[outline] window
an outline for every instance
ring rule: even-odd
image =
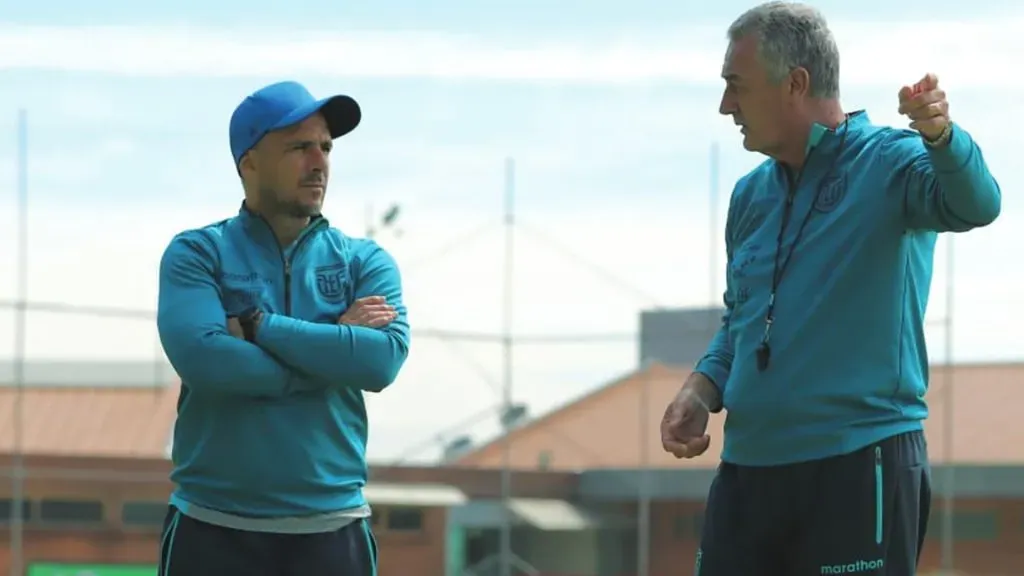
[[[550,469],[552,458],[551,452],[547,450],[542,450],[538,455],[538,470],[546,471]]]
[[[10,499],[0,499],[0,524],[6,524],[10,522],[12,515],[12,513],[16,508],[14,501]],[[31,514],[31,502],[22,499],[21,506],[21,518],[24,522],[29,519]]]
[[[954,511],[952,517],[952,536],[955,541],[988,541],[997,539],[999,530],[999,517],[995,511]],[[940,509],[932,512],[930,516],[927,536],[931,539],[942,540],[944,529],[944,511]]]
[[[686,539],[699,540],[703,531],[704,515],[703,511],[692,513],[680,513],[675,516],[673,529],[674,535],[677,539]]]
[[[699,540],[701,539],[704,527],[705,515],[704,511],[700,511],[693,516],[692,524],[693,530],[694,539]]]
[[[161,502],[148,502],[138,501],[136,502],[125,502],[122,507],[121,514],[121,521],[125,526],[140,527],[161,527],[167,514],[168,508],[167,503]]]
[[[44,523],[63,523],[80,524],[99,523],[103,521],[103,505],[101,501],[85,500],[61,500],[55,499],[47,500],[40,501],[39,510],[39,520]]]
[[[422,511],[416,508],[392,508],[388,510],[386,518],[387,522],[387,529],[390,531],[399,531],[406,532],[421,531],[423,522]]]

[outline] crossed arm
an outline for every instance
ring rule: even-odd
[[[210,246],[194,233],[186,233],[175,238],[165,251],[160,264],[158,330],[167,357],[183,381],[198,392],[255,397],[280,397],[291,393],[342,386],[378,392],[393,382],[408,353],[409,331],[397,267],[388,254],[375,245],[363,263],[356,296],[383,294],[397,311],[397,318],[383,329],[354,326],[318,324],[271,314],[265,315],[257,331],[256,344],[231,335],[215,278],[215,260]]]
[[[382,296],[397,314],[391,322],[379,328],[345,324],[320,324],[275,314],[265,314],[256,330],[255,343],[286,363],[320,380],[369,391],[378,392],[394,382],[408,355],[409,341],[409,327],[402,296],[400,275],[396,264],[388,253],[375,244],[366,244],[369,248],[363,259],[354,266],[358,271],[354,295],[356,300],[371,296]]]
[[[299,374],[285,366],[258,346],[233,336],[228,331],[225,312],[215,278],[215,259],[209,246],[197,233],[185,233],[174,238],[162,256],[160,267],[157,323],[160,340],[168,358],[177,373],[190,388],[198,392],[253,397],[280,397],[294,392],[323,388],[326,383]]]

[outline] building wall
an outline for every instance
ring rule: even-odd
[[[1018,500],[969,500],[959,502],[954,521],[960,527],[953,530],[956,537],[953,548],[954,569],[964,576],[1017,576],[1024,572],[1024,499]],[[690,502],[655,502],[651,509],[651,575],[672,574],[680,576],[693,576],[694,560],[698,545],[703,504]],[[922,576],[940,570],[942,564],[941,501],[934,501],[935,511],[923,552],[920,572]],[[990,525],[972,520],[980,517],[975,513],[996,514],[996,531],[990,531]]]
[[[90,471],[85,465],[51,463],[50,477],[30,478],[25,485],[26,498],[34,503],[35,520],[25,527],[24,563],[40,562],[156,564],[160,524],[170,486],[166,479],[165,461],[132,469],[100,464]],[[954,559],[963,576],[1018,576],[1024,572],[1024,500],[957,500]],[[444,576],[447,510],[422,508],[421,525],[413,531],[388,528],[392,509],[378,505],[374,522],[380,553],[381,576]],[[691,575],[703,517],[703,502],[659,501],[651,506],[650,575]],[[558,576],[595,576],[594,566],[610,564],[597,559],[611,547],[610,542],[599,543],[585,534],[557,538],[538,534],[538,553],[546,567],[563,573]],[[429,482],[457,484],[472,497],[485,498],[497,495],[497,474],[491,471],[435,468],[381,468],[374,477],[391,482]],[[101,519],[72,526],[53,521],[40,522],[42,501],[102,501]],[[574,479],[566,474],[519,473],[517,487],[532,497],[573,498]],[[922,576],[941,566],[941,499],[934,500],[934,519],[924,553]],[[8,572],[10,534],[0,526],[0,576],[12,576]],[[152,504],[151,515],[140,520],[123,515],[130,504]],[[620,570],[602,572],[600,576],[630,576],[636,561],[633,557]],[[10,479],[0,476],[0,503],[10,495]],[[622,514],[635,517],[636,505],[622,504]],[[626,549],[635,538],[627,534],[622,537]],[[622,555],[634,557],[633,550],[623,550]],[[0,457],[0,473],[5,464]]]
[[[716,468],[720,460],[725,416],[713,414],[707,427],[712,439],[711,448],[699,458],[678,460],[665,453],[661,446],[659,424],[665,409],[689,374],[688,370],[654,364],[592,393],[565,407],[538,418],[511,432],[511,465],[518,470],[551,470],[574,471],[608,468]],[[933,464],[991,465],[1018,465],[1024,461],[1024,432],[1016,400],[1024,390],[1024,363],[941,366],[930,366],[930,386],[926,399],[932,409],[924,427]],[[503,442],[495,441],[480,446],[458,458],[457,465],[498,469],[503,463]],[[942,407],[947,400],[951,402],[951,411]],[[949,429],[957,430],[955,434],[946,434]]]
[[[26,567],[33,563],[110,564],[131,564],[156,565],[158,561],[159,533],[155,531],[126,531],[118,529],[85,529],[63,530],[29,528],[24,531],[23,563]],[[424,514],[424,530],[414,533],[398,533],[381,530],[376,531],[379,554],[379,576],[386,576],[444,576],[444,548],[443,544],[445,515],[443,510],[433,509]],[[10,530],[0,530],[0,576],[13,576],[7,569],[10,562]]]
[[[680,576],[692,576],[699,538],[700,521],[703,515],[703,504],[688,502],[656,502],[651,505],[650,552],[650,573],[655,575],[666,574],[674,574]]]
[[[511,466],[518,470],[535,470],[542,469],[566,471],[607,468],[660,468],[691,467],[714,468],[719,462],[724,418],[715,416],[708,423],[713,445],[704,455],[690,460],[679,460],[666,453],[661,446],[659,424],[665,408],[679,390],[689,372],[656,365],[620,384],[611,386],[582,400],[547,418],[540,419],[511,433]],[[503,462],[503,442],[496,442],[482,446],[460,458],[457,465],[487,468],[500,468]]]
[[[25,567],[33,563],[114,564],[139,564],[155,566],[158,562],[160,532],[171,487],[164,473],[142,473],[108,467],[95,470],[61,468],[48,471],[34,470],[34,474],[53,477],[31,478],[24,482],[24,498],[28,503],[30,514],[24,525],[22,562]],[[412,529],[396,529],[388,521],[391,508],[378,505],[375,509],[374,530],[380,554],[380,576],[444,576],[446,510],[435,508],[412,508],[420,518],[419,526]],[[0,576],[16,576],[9,573],[10,553],[10,532],[6,524],[10,509],[11,483],[4,477],[0,482],[0,539]],[[91,509],[87,518],[79,509],[76,521],[53,514],[54,503],[63,504],[66,512],[69,505]],[[140,516],[125,513],[141,510],[147,513]]]
[[[598,547],[600,532],[592,530],[548,532],[537,530],[523,530],[517,536],[515,544],[523,548],[514,550],[543,574],[557,574],[590,575],[597,574],[599,555]]]
[[[170,488],[165,480],[156,475],[118,480],[117,471],[53,470],[50,477],[25,479],[23,496],[28,503],[29,518],[24,520],[22,562],[24,566],[40,562],[157,565],[159,532]],[[0,576],[16,576],[9,573],[10,551],[10,532],[7,528],[7,517],[0,520],[0,537],[5,545],[0,548]],[[11,485],[9,481],[0,483],[0,498],[6,517],[10,510]],[[131,509],[148,508],[148,517],[127,521],[122,515],[127,506]]]
[[[1007,500],[989,499],[957,500],[953,520],[953,566],[966,576],[1015,576],[1024,572],[1024,499]],[[943,502],[936,498],[933,502],[932,516],[923,553],[922,564],[925,573],[939,570],[942,565],[942,529]]]
[[[44,530],[25,531],[22,563],[27,568],[30,564],[46,562],[84,564],[131,564],[156,565],[157,537],[141,533],[127,533],[109,530]],[[10,534],[8,530],[0,530],[0,538],[4,544],[0,548],[0,576],[13,576],[9,570],[11,551],[9,546]]]
[[[423,509],[423,529],[412,532],[390,531],[380,522],[375,523],[374,532],[378,547],[379,555],[378,572],[379,576],[402,576],[414,574],[425,576],[445,576],[445,547],[446,511],[442,509]],[[384,515],[387,510],[382,508]]]

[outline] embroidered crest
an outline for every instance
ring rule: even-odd
[[[814,209],[821,213],[828,213],[833,211],[844,199],[847,191],[846,180],[844,176],[836,176],[821,184],[821,188],[814,205]]]
[[[335,303],[343,302],[346,298],[349,286],[348,269],[346,263],[340,263],[323,267],[315,268],[315,279],[317,291],[321,297],[330,302]]]

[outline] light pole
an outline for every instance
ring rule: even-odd
[[[502,442],[501,496],[502,504],[502,520],[500,538],[500,554],[499,559],[501,576],[512,576],[512,546],[511,477],[512,422],[509,417],[513,406],[513,350],[514,346],[513,331],[514,296],[515,168],[514,159],[508,158],[505,163],[504,242],[503,309],[502,349],[503,353],[502,402],[501,416],[503,437]]]
[[[953,450],[955,409],[955,367],[953,358],[954,348],[953,336],[955,247],[954,234],[947,234],[946,302],[944,323],[945,341],[945,370],[943,382],[943,438],[945,463],[942,526],[942,565],[945,572],[952,573],[954,566],[953,516],[955,511],[955,471]]]
[[[372,239],[385,230],[390,231],[396,236],[402,236],[402,231],[398,226],[398,220],[401,213],[401,208],[399,204],[393,203],[382,213],[378,215],[374,211],[372,204],[368,203],[366,207],[366,220],[365,224],[366,228],[365,233],[366,237]]]
[[[17,202],[18,222],[16,289],[16,299],[18,303],[15,310],[14,335],[15,349],[13,371],[15,390],[12,421],[13,437],[12,505],[10,515],[10,574],[15,575],[23,574],[23,512],[24,508],[23,413],[23,396],[26,347],[28,274],[28,121],[27,111],[21,110],[18,116],[17,144],[18,152]]]

